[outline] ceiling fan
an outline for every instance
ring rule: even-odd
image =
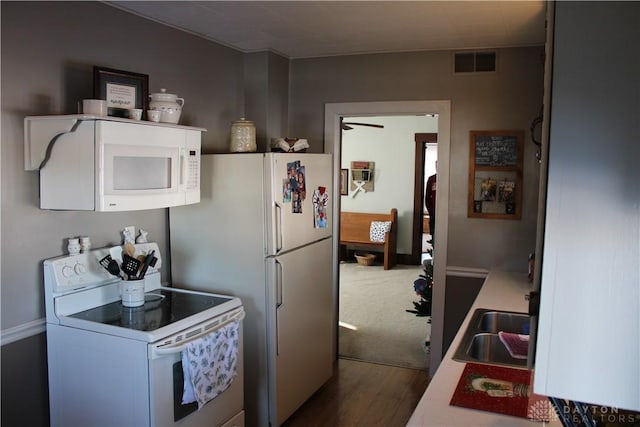
[[[382,125],[365,123],[349,122],[342,122],[341,125],[342,130],[351,130],[354,128],[350,126],[364,126],[378,128],[384,128],[384,126]]]

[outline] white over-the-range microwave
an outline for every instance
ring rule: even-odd
[[[56,210],[128,211],[163,208],[200,202],[200,179],[201,133],[206,129],[117,118],[80,115],[61,116],[33,116],[25,118],[25,170],[40,170],[40,208]]]

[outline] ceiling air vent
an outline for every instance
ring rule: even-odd
[[[462,52],[460,53],[454,53],[454,73],[465,73],[488,72],[496,72],[496,52]]]

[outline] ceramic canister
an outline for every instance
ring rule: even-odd
[[[230,139],[230,152],[254,152],[257,150],[256,137],[256,131],[255,124],[251,121],[241,118],[241,119],[232,123]]]
[[[182,110],[184,106],[184,99],[178,97],[175,94],[167,93],[165,88],[161,88],[159,93],[153,93],[149,95],[150,102],[148,107],[152,110],[156,110],[161,111],[160,121],[165,123],[178,124]]]

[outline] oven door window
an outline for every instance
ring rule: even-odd
[[[182,362],[180,361],[173,364],[173,391],[174,413],[174,421],[178,421],[184,418],[188,415],[198,410],[198,403],[194,402],[187,404],[181,404],[182,400],[184,384],[184,378]]]

